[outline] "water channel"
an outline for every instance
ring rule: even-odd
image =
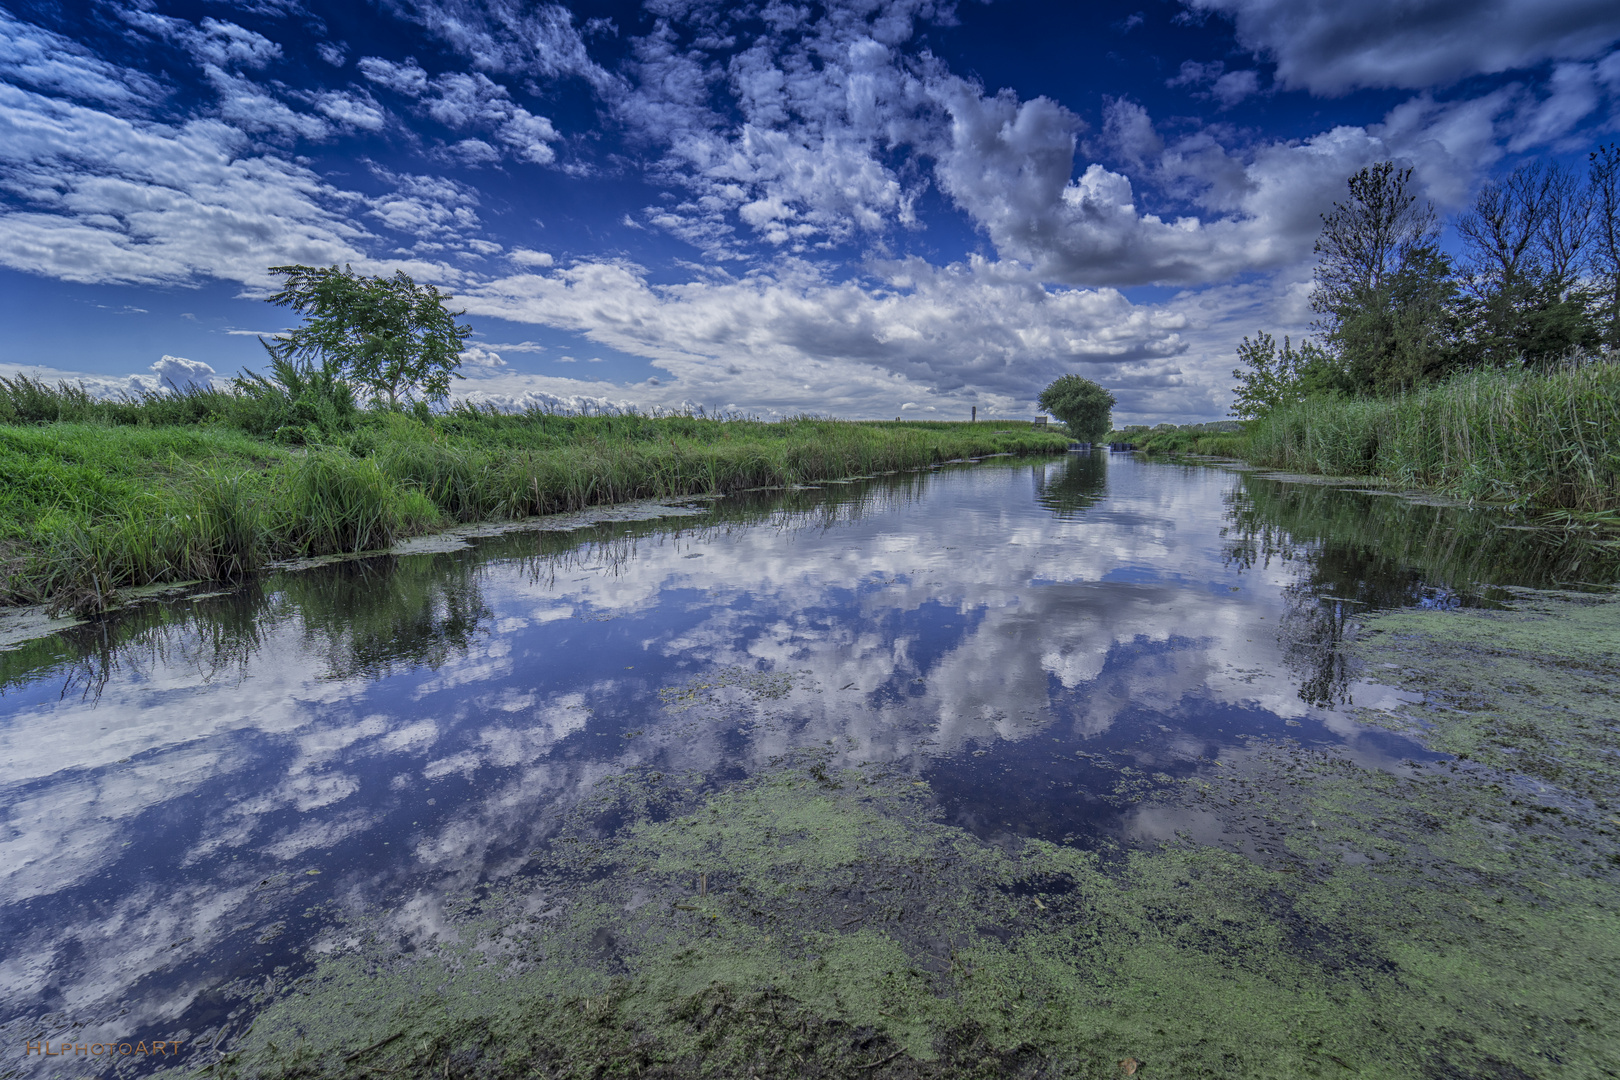
[[[0,1037],[9,1060],[25,1039],[182,1039],[193,1048],[225,1045],[252,1020],[256,989],[282,987],[352,940],[359,919],[406,954],[443,937],[465,897],[493,888],[521,896],[579,807],[617,777],[657,775],[698,801],[814,752],[817,777],[874,766],[925,793],[934,823],[1008,852],[1036,840],[1117,860],[1167,842],[1227,848],[1262,866],[1286,854],[1282,846],[1234,834],[1231,820],[1154,794],[1180,788],[1270,744],[1331,753],[1361,769],[1397,777],[1443,760],[1420,741],[1364,722],[1364,713],[1414,699],[1346,661],[1343,641],[1369,613],[1402,607],[1454,611],[1502,604],[1508,588],[1606,585],[1616,561],[1481,510],[1208,466],[1161,464],[1099,454],[983,463],[684,504],[563,530],[525,528],[382,556],[283,570],[229,591],[184,590],[0,654],[0,812]],[[6,1060],[24,1076],[145,1071],[152,1061]]]

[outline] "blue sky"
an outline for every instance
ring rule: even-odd
[[[1032,415],[1034,395],[1055,376],[1074,370],[1115,390],[1121,421],[1201,421],[1226,414],[1236,342],[1259,329],[1297,334],[1308,328],[1311,251],[1320,220],[1354,170],[1387,157],[1409,165],[1442,215],[1463,207],[1481,182],[1531,155],[1581,164],[1591,147],[1620,137],[1620,6],[1609,0],[1194,0],[1093,4],[939,2],[522,4],[493,0],[0,3],[0,370],[79,379],[102,391],[231,374],[264,361],[256,335],[286,328],[288,314],[265,303],[272,265],[294,262],[405,272],[453,292],[475,330],[457,394],[507,405],[604,403],[850,417]]]

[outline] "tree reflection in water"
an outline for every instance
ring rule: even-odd
[[[1300,484],[1247,475],[1227,497],[1227,525],[1223,531],[1227,561],[1241,570],[1264,569],[1276,562],[1296,564],[1301,574],[1283,590],[1289,605],[1279,630],[1287,663],[1300,680],[1299,698],[1310,704],[1327,707],[1347,703],[1351,677],[1341,645],[1360,617],[1371,611],[1409,607],[1446,608],[1496,605],[1508,597],[1503,588],[1590,587],[1620,580],[1620,550],[1585,534],[1519,527],[1497,510],[1459,505],[1440,505],[1323,484]]]
[[[1058,469],[1036,464],[1032,470],[1037,501],[1062,520],[1077,518],[1104,497],[1107,480],[1107,454],[1098,452],[1070,454],[1068,460]]]

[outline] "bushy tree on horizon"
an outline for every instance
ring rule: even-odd
[[[1577,349],[1598,344],[1603,336],[1587,309],[1594,297],[1582,274],[1594,234],[1593,191],[1562,165],[1532,161],[1521,164],[1505,177],[1482,185],[1470,210],[1458,219],[1456,227],[1466,247],[1461,283],[1463,298],[1461,309],[1471,361],[1496,366],[1546,363]]]
[[[1604,344],[1610,349],[1620,350],[1620,144],[1608,144],[1590,154],[1590,206],[1592,217],[1592,239],[1587,262],[1593,276],[1597,322]]]
[[[1102,441],[1111,429],[1111,410],[1116,401],[1112,394],[1095,382],[1074,374],[1067,374],[1056,379],[1043,390],[1037,400],[1040,407],[1062,421],[1076,440],[1088,442]]]
[[[459,377],[459,355],[472,328],[455,320],[466,312],[449,310],[444,303],[452,297],[427,284],[419,284],[401,270],[390,277],[357,275],[350,267],[311,267],[297,264],[271,267],[270,272],[284,278],[283,287],[268,300],[304,315],[306,323],[275,342],[259,339],[274,360],[321,370],[327,377],[352,382],[370,392],[374,402],[392,409],[407,401],[438,402],[448,397],[451,380]]]

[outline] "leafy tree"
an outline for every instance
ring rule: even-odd
[[[1111,410],[1116,401],[1112,394],[1096,383],[1075,374],[1060,376],[1043,390],[1038,399],[1039,406],[1067,425],[1071,433],[1077,440],[1089,442],[1101,441],[1111,429]]]
[[[330,376],[350,380],[369,390],[374,400],[394,409],[403,401],[440,402],[448,396],[451,378],[458,378],[459,355],[472,328],[454,321],[465,311],[449,311],[444,304],[451,297],[430,285],[419,285],[401,270],[391,277],[357,275],[349,268],[290,265],[269,268],[271,273],[284,277],[283,288],[269,298],[272,303],[293,309],[306,318],[306,324],[276,342],[261,340],[273,360],[300,362],[309,370],[316,360]]]
[[[1349,199],[1323,216],[1323,230],[1314,248],[1320,259],[1315,273],[1316,287],[1312,302],[1326,346],[1333,353],[1353,390],[1376,393],[1396,391],[1444,374],[1456,359],[1449,345],[1454,291],[1448,258],[1438,250],[1439,228],[1432,204],[1420,200],[1411,183],[1411,172],[1385,160],[1360,170],[1348,179]]]
[[[1237,351],[1241,366],[1233,370],[1235,399],[1230,414],[1243,419],[1260,418],[1279,406],[1297,402],[1313,394],[1343,392],[1351,388],[1349,376],[1330,355],[1309,339],[1303,339],[1297,351],[1286,335],[1280,353],[1272,335],[1261,330],[1253,341],[1246,336]]]

